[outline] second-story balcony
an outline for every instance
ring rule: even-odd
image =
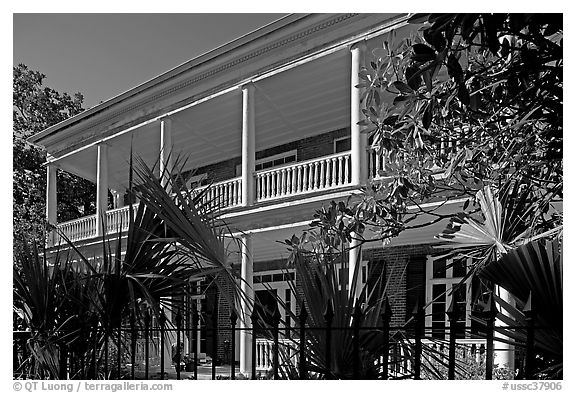
[[[329,192],[351,185],[350,163],[351,153],[347,151],[330,155],[273,168],[256,171],[254,175],[255,181],[255,204],[271,201],[278,201],[286,198],[313,193]],[[204,195],[204,202],[224,210],[239,208],[242,204],[242,177],[234,178],[199,187],[197,191],[208,189]],[[97,225],[96,214],[84,217],[58,224],[58,230],[71,241],[79,241],[97,237]],[[130,205],[106,211],[106,234],[112,234],[128,230]],[[138,205],[131,205],[134,210]]]

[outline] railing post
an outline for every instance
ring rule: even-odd
[[[182,315],[180,309],[177,312],[175,319],[176,325],[176,360],[175,358],[176,368],[177,380],[181,380],[180,369],[181,357],[180,342],[181,344],[180,336],[180,332],[182,325]]]
[[[274,340],[273,349],[273,374],[274,380],[278,380],[279,358],[279,325],[281,317],[278,307],[276,307],[272,316],[273,330],[273,342]]]
[[[212,345],[213,349],[212,358],[212,363],[211,372],[212,380],[216,380],[216,365],[218,358],[217,352],[218,340],[218,322],[217,303],[215,303],[212,312]]]
[[[456,300],[455,296],[452,296],[452,300],[449,308],[446,313],[449,319],[450,326],[449,337],[449,350],[448,373],[448,380],[455,380],[456,351],[456,334],[457,322],[460,316],[460,312],[458,304]]]
[[[362,315],[362,310],[360,306],[359,302],[357,302],[354,310],[353,319],[353,379],[360,379],[360,360],[361,362],[360,353],[360,331]]]
[[[299,355],[299,373],[300,379],[307,379],[307,370],[305,349],[306,347],[305,326],[307,317],[307,313],[304,301],[301,304],[299,319]]]
[[[487,339],[486,348],[486,380],[491,380],[492,376],[494,359],[494,328],[497,312],[497,311],[495,302],[492,291],[489,296],[489,300],[484,309],[483,313],[484,318],[486,321],[486,341]]]
[[[384,300],[384,310],[381,317],[383,324],[382,330],[383,340],[383,360],[382,364],[383,372],[382,379],[388,379],[389,356],[390,324],[392,312],[387,295]]]
[[[422,346],[422,342],[424,318],[424,310],[420,307],[419,302],[417,302],[412,314],[414,318],[415,333],[414,364],[414,378],[417,380],[421,379],[421,368]]]
[[[257,314],[255,309],[254,307],[251,315],[252,316],[250,316],[252,324],[252,338],[251,347],[252,351],[251,356],[251,379],[254,380],[256,379],[256,339],[257,321],[258,319]]]
[[[158,320],[160,327],[160,351],[161,357],[160,362],[161,366],[160,373],[161,374],[160,379],[162,380],[164,379],[165,371],[165,366],[164,368],[165,360],[165,353],[164,349],[165,343],[165,326],[166,318],[162,309],[161,312],[158,318]]]
[[[236,331],[237,315],[234,309],[233,308],[230,315],[231,329],[231,380],[235,380],[235,337]]]
[[[526,352],[525,371],[525,379],[534,379],[535,375],[535,329],[535,316],[533,304],[532,299],[532,294],[530,290],[528,299],[523,310],[525,317],[525,322],[527,326]]]
[[[332,379],[331,360],[332,355],[331,354],[331,349],[332,345],[331,341],[332,331],[332,325],[334,313],[332,302],[328,300],[324,314],[325,325],[326,339],[325,361],[326,363],[326,379]]]

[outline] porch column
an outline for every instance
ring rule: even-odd
[[[353,185],[362,185],[366,183],[367,179],[367,166],[368,162],[367,155],[367,135],[361,132],[361,127],[357,124],[361,119],[361,89],[355,87],[360,83],[359,73],[363,65],[364,59],[364,53],[366,46],[365,41],[352,45],[351,49],[351,103],[350,107],[351,113],[351,181]]]
[[[50,164],[46,166],[47,170],[46,197],[46,220],[48,224],[55,226],[57,225],[57,167]],[[56,231],[49,231],[47,234],[47,242],[48,246],[55,245],[56,241]]]
[[[255,184],[254,180],[255,162],[255,109],[254,105],[255,101],[255,89],[254,84],[250,83],[242,87],[242,111],[243,115],[242,122],[242,206],[250,206],[254,204]]]
[[[361,279],[362,275],[361,268],[362,253],[361,248],[361,241],[357,239],[358,235],[355,233],[351,233],[352,239],[349,245],[350,249],[349,250],[348,278],[348,291],[352,291],[352,286],[354,282],[354,272],[357,267],[358,271],[358,274],[356,278],[356,287],[354,293],[350,293],[350,296],[357,300],[361,292]]]
[[[250,330],[252,326],[250,319],[254,303],[253,278],[253,254],[252,239],[251,235],[244,235],[240,237],[241,243],[241,296],[240,302],[241,308],[240,329],[240,373],[247,375],[251,373],[252,365],[252,340],[254,339]]]
[[[161,183],[165,186],[168,182],[167,175],[171,174],[173,168],[172,164],[173,160],[172,154],[172,148],[173,144],[172,139],[172,121],[169,117],[161,120],[160,125],[160,148],[159,167],[161,179]]]
[[[494,340],[494,352],[495,356],[494,361],[494,365],[500,368],[506,367],[514,373],[515,367],[514,355],[515,354],[513,345]],[[499,286],[495,286],[495,293],[502,299],[508,303],[513,304],[514,300],[511,294],[506,290]],[[499,312],[511,318],[511,315],[502,307],[498,306],[497,308]],[[511,340],[506,336],[495,331],[495,338],[498,338],[506,340]],[[503,326],[507,326],[507,324],[497,319],[495,323],[495,327]]]
[[[96,198],[97,196],[96,209],[96,236],[99,237],[105,233],[107,228],[106,215],[108,203],[108,146],[105,144],[99,144],[97,152],[97,191]]]

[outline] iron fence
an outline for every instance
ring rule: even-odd
[[[238,368],[236,360],[236,333],[246,329],[252,337],[250,378],[255,379],[264,376],[274,379],[338,378],[343,375],[335,373],[333,336],[336,331],[348,331],[351,335],[351,349],[352,369],[348,377],[354,379],[366,378],[361,371],[362,338],[368,331],[373,340],[378,340],[378,355],[371,364],[378,374],[371,376],[378,379],[431,378],[427,371],[434,365],[446,379],[456,379],[458,370],[469,360],[480,368],[479,375],[487,379],[493,378],[495,332],[500,329],[523,331],[524,342],[516,342],[516,348],[521,348],[524,360],[520,376],[527,379],[534,378],[535,343],[534,338],[535,327],[531,313],[527,316],[525,326],[495,327],[496,312],[484,312],[484,328],[474,334],[467,329],[462,339],[462,328],[457,326],[458,314],[448,311],[448,340],[434,338],[432,327],[426,327],[424,309],[416,308],[408,325],[392,326],[390,308],[386,307],[381,317],[379,326],[366,326],[362,309],[356,306],[349,326],[333,326],[333,315],[330,311],[324,314],[324,326],[311,326],[305,307],[301,307],[296,326],[281,327],[279,313],[265,324],[255,312],[252,316],[252,327],[245,329],[238,327],[238,316],[232,311],[229,324],[218,326],[218,318],[212,317],[212,327],[200,327],[201,312],[192,309],[191,324],[183,324],[182,314],[178,311],[172,324],[161,317],[157,321],[148,316],[142,321],[131,320],[116,327],[113,331],[103,332],[97,321],[89,322],[75,333],[76,341],[68,342],[66,333],[47,341],[42,345],[54,345],[54,364],[59,370],[51,378],[68,379],[152,379],[154,371],[158,371],[159,379],[167,378],[174,374],[176,379],[182,379],[184,374],[190,379],[199,379],[199,363],[198,338],[201,331],[211,333],[212,349],[211,379],[236,379]],[[39,350],[32,331],[13,331],[13,354],[14,378],[50,378],[50,370],[41,367],[33,352]],[[229,370],[227,376],[217,369],[219,334],[229,332],[230,342],[226,343]],[[313,359],[308,347],[312,339],[321,335],[324,346],[321,356],[325,360],[319,369],[318,361]],[[181,343],[189,339],[194,352],[184,356]],[[168,342],[175,344],[174,353],[167,354],[165,349]],[[172,356],[173,367],[166,368],[166,355]]]

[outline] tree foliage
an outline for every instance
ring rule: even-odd
[[[45,151],[27,142],[27,138],[82,111],[83,96],[79,93],[72,96],[44,86],[45,74],[29,69],[24,63],[13,67],[13,227],[15,239],[26,233],[42,245],[45,220],[45,202],[46,170],[42,165],[45,161]],[[95,185],[61,170],[58,174],[58,220],[63,221],[72,219],[95,212]]]

